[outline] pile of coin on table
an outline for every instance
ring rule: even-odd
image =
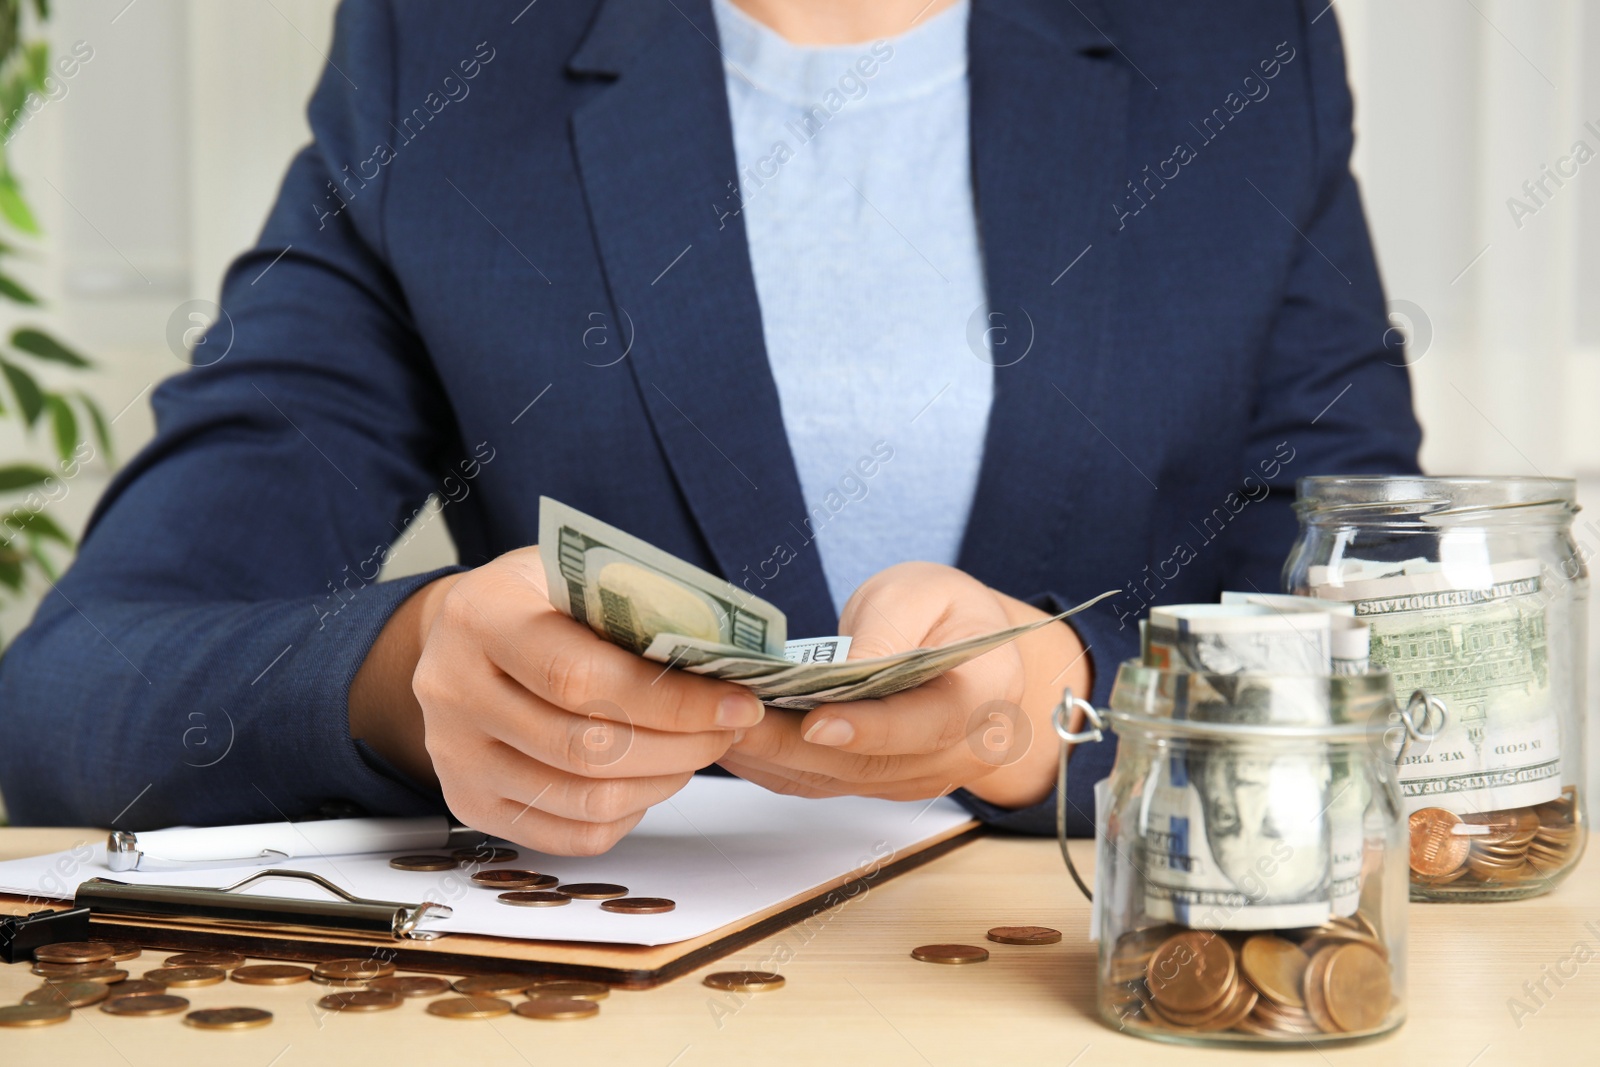
[[[1394,1006],[1388,951],[1370,920],[1360,912],[1311,929],[1263,932],[1206,931],[1165,924],[1128,932],[1112,947],[1107,980],[1103,986],[1103,1008],[1122,1023],[1170,1032],[1237,1033],[1262,1037],[1361,1033],[1379,1028]]]
[[[485,869],[487,865],[513,862],[520,857],[515,849],[486,845],[476,848],[462,848],[449,853],[404,855],[392,858],[388,864],[393,869],[412,872],[439,873],[465,868],[473,885],[501,891],[496,898],[503,904],[525,907],[553,907],[566,905],[575,900],[599,900],[601,910],[621,914],[660,914],[675,910],[675,902],[664,897],[630,896],[627,887],[610,883],[586,882],[563,883],[555,876],[538,872],[500,867]]]
[[[1576,818],[1576,791],[1568,785],[1559,799],[1535,806],[1463,815],[1435,807],[1422,808],[1409,816],[1411,882],[1434,888],[1465,880],[1478,883],[1517,883],[1554,874],[1575,860],[1580,838]]]

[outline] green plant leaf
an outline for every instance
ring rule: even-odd
[[[10,338],[13,346],[38,358],[80,368],[92,367],[92,363],[80,354],[41,331],[30,328],[23,328],[15,331]]]
[[[0,492],[12,491],[43,483],[54,476],[49,470],[32,464],[14,464],[0,467]]]
[[[61,576],[38,537],[30,536],[31,562],[41,570],[53,585],[60,581]]]
[[[47,21],[50,17],[50,13],[48,0],[34,0],[34,5],[39,21]]]
[[[63,460],[70,459],[79,442],[77,418],[71,407],[61,396],[54,394],[47,394],[44,399],[45,406],[49,413],[58,453]]]
[[[85,392],[78,391],[76,395],[90,419],[105,462],[108,466],[114,464],[114,448],[109,426],[98,404]]]
[[[44,408],[44,394],[32,376],[16,365],[4,360],[0,360],[0,369],[8,381],[17,400],[26,425],[31,428],[35,425]]]
[[[49,45],[42,40],[27,45],[24,52],[27,75],[30,83],[42,93],[44,89],[45,78],[49,73]]]
[[[0,583],[15,592],[21,591],[23,580],[23,569],[20,561],[0,556]]]
[[[23,508],[14,508],[8,516],[0,520],[0,531],[4,531],[8,538],[14,533],[24,533],[31,539],[52,540],[68,547],[73,545],[73,538],[44,512]]]
[[[30,235],[38,235],[40,230],[31,210],[24,199],[14,177],[9,173],[0,173],[0,214],[17,229]]]
[[[34,295],[7,275],[0,274],[0,294],[16,302],[28,305],[38,305],[39,301]]]

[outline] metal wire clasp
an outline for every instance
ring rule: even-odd
[[[1052,721],[1055,731],[1061,739],[1057,786],[1057,831],[1058,843],[1070,875],[1084,896],[1092,902],[1093,893],[1079,873],[1068,848],[1068,840],[1066,831],[1068,796],[1067,792],[1069,753],[1070,745],[1103,740],[1105,721],[1090,703],[1074,695],[1069,687],[1064,689],[1061,700],[1053,712]],[[1086,728],[1078,731],[1070,729],[1070,717],[1074,708],[1083,712]]]
[[[1431,742],[1443,732],[1448,722],[1448,709],[1440,699],[1420,689],[1413,692],[1406,705],[1398,714],[1403,731],[1403,737],[1397,749],[1394,763],[1398,769],[1402,764],[1412,741]]]

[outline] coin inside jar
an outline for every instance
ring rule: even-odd
[[[240,967],[233,970],[230,976],[233,981],[253,985],[287,985],[308,981],[312,976],[312,970],[306,967],[286,964],[259,964]]]
[[[513,1009],[514,1013],[525,1018],[558,1020],[588,1018],[599,1013],[599,1005],[591,1000],[549,997],[531,999],[518,1004]]]
[[[512,974],[490,974],[464,977],[453,982],[452,987],[455,991],[467,996],[492,997],[506,996],[522,992],[536,981],[535,977]]]
[[[452,987],[450,983],[444,979],[431,976],[409,975],[396,975],[376,979],[369,984],[368,989],[375,991],[390,992],[406,998],[436,996],[450,991]]]
[[[108,987],[100,982],[51,982],[27,993],[21,999],[21,1003],[28,1005],[54,1005],[72,1009],[89,1006],[106,999],[108,995]]]
[[[323,996],[317,1002],[317,1006],[323,1010],[341,1012],[370,1012],[387,1010],[399,1007],[404,999],[396,992],[364,989],[338,992]]]
[[[164,965],[179,967],[193,966],[210,967],[230,971],[246,963],[246,957],[235,953],[219,952],[193,952],[179,954],[166,958]]]
[[[715,972],[704,977],[703,984],[711,988],[728,991],[751,992],[772,991],[783,987],[787,983],[783,976],[774,972],[752,971],[732,971],[730,972]]]
[[[345,981],[359,981],[366,982],[376,978],[392,975],[396,969],[394,965],[387,961],[370,958],[342,958],[318,963],[313,972],[315,977]]]
[[[216,1030],[239,1030],[263,1027],[271,1023],[273,1016],[270,1011],[247,1007],[228,1007],[230,1008],[203,1009],[190,1012],[184,1019],[185,1024],[199,1029]]]
[[[528,998],[559,998],[592,1000],[597,1001],[609,997],[610,987],[603,983],[583,980],[567,979],[540,979],[530,984],[526,991]]]
[[[1378,1026],[1389,1013],[1391,996],[1391,978],[1388,962],[1364,944],[1348,943],[1333,950],[1322,979],[1327,1012],[1338,1028],[1347,1032],[1367,1031]]]
[[[32,1005],[24,1003],[19,1005],[11,1005],[0,1007],[0,1027],[14,1028],[37,1027],[63,1022],[71,1017],[71,1009],[63,1005]]]
[[[461,862],[451,855],[418,854],[394,857],[389,862],[390,867],[398,870],[416,872],[435,872],[455,869]]]
[[[1011,945],[1046,945],[1058,943],[1063,939],[1059,930],[1040,926],[1005,926],[994,928],[988,931],[986,936],[992,942]]]
[[[989,958],[989,952],[982,947],[956,944],[933,944],[916,947],[911,954],[913,958],[923,962],[958,965],[982,962]]]
[[[1311,960],[1300,947],[1284,939],[1268,934],[1261,934],[1248,938],[1241,948],[1239,962],[1246,978],[1255,989],[1278,1004],[1295,1007],[1304,1007],[1302,991],[1305,973]]]
[[[564,893],[555,891],[512,891],[499,894],[497,898],[499,902],[509,905],[527,907],[551,907],[569,904],[573,898]]]
[[[506,1000],[488,997],[457,997],[430,1001],[425,1008],[429,1014],[456,1019],[485,1019],[509,1014],[513,1006]]]
[[[486,845],[476,848],[459,848],[452,851],[451,856],[460,863],[490,864],[515,861],[520,854],[514,849]]]
[[[1423,876],[1436,877],[1446,875],[1460,867],[1466,861],[1471,845],[1471,838],[1456,834],[1455,829],[1462,825],[1462,819],[1452,812],[1437,807],[1421,809],[1411,814],[1408,819],[1410,838],[1410,868]]]
[[[653,897],[624,897],[604,900],[600,905],[600,910],[628,914],[658,914],[674,911],[676,902],[667,898]]]
[[[531,871],[501,868],[476,872],[471,877],[472,882],[479,886],[508,889],[547,889],[555,887],[559,881],[556,877]]]
[[[111,997],[100,1005],[100,1010],[106,1013],[122,1016],[157,1016],[177,1013],[189,1009],[190,1001],[184,997],[161,993],[137,995],[122,995]]]
[[[81,964],[107,960],[113,955],[113,949],[109,944],[102,942],[61,942],[53,944],[40,946],[33,951],[34,959],[41,962],[63,964]]]
[[[609,883],[569,883],[558,886],[560,892],[574,899],[606,899],[626,896],[629,891],[627,887]]]
[[[145,974],[145,979],[159,982],[170,988],[186,988],[206,986],[222,982],[226,976],[225,972],[218,968],[199,966],[190,967],[162,967],[152,969]]]
[[[1175,935],[1158,947],[1147,967],[1147,984],[1159,1007],[1181,1013],[1195,1013],[1214,1008],[1231,993],[1236,974],[1236,965],[1233,951],[1225,939],[1213,933],[1191,930]]]

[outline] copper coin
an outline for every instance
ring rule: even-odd
[[[1455,828],[1463,823],[1461,818],[1454,813],[1435,807],[1421,809],[1409,815],[1410,847],[1410,868],[1420,874],[1435,877],[1446,875],[1460,867],[1466,860],[1472,839],[1454,833]]]
[[[537,980],[534,976],[501,973],[496,974],[469,976],[458,979],[452,983],[452,988],[458,993],[471,997],[502,997],[516,994],[524,991]]]
[[[1152,994],[1161,1007],[1188,1013],[1214,1008],[1231,993],[1237,970],[1233,950],[1225,939],[1216,934],[1198,931],[1187,931],[1171,937],[1156,950],[1147,967],[1147,981]]]
[[[513,1006],[506,1000],[489,997],[458,997],[430,1001],[426,1008],[428,1013],[448,1018],[459,1019],[486,1019],[509,1014]]]
[[[391,962],[369,958],[345,958],[325,961],[316,965],[313,973],[315,977],[345,981],[361,981],[366,982],[376,978],[392,975],[396,969]]]
[[[177,1013],[189,1009],[190,1001],[181,996],[158,993],[137,995],[120,995],[109,998],[100,1005],[100,1010],[110,1014],[122,1016],[157,1016]]]
[[[608,883],[571,883],[558,886],[560,892],[574,899],[605,899],[623,897],[629,893],[627,887]]]
[[[1317,1029],[1326,1032],[1338,1032],[1339,1027],[1328,1011],[1326,992],[1326,982],[1327,966],[1334,953],[1344,946],[1335,944],[1323,947],[1314,954],[1307,970],[1302,992],[1305,1003],[1305,1011]],[[1267,1007],[1267,1003],[1264,999],[1258,1006],[1258,1011]]]
[[[515,906],[532,907],[551,907],[569,904],[573,898],[564,893],[553,891],[512,891],[499,894],[497,899],[502,903]]]
[[[435,996],[451,991],[451,984],[444,979],[431,976],[409,975],[396,975],[376,979],[367,986],[370,990],[394,993],[404,998],[425,997]]]
[[[501,868],[476,872],[470,877],[474,884],[486,887],[508,889],[547,889],[555,887],[559,881],[556,877],[531,871]]]
[[[195,952],[175,955],[167,958],[164,962],[165,966],[185,967],[190,966],[212,967],[226,971],[230,971],[246,963],[246,957],[235,953],[223,952]]]
[[[35,949],[33,955],[35,960],[48,963],[69,964],[81,964],[109,960],[114,952],[109,944],[101,942],[60,942],[53,944],[41,946]]]
[[[983,962],[989,958],[989,951],[981,947],[956,944],[933,944],[916,947],[910,954],[913,958],[923,962],[957,965]]]
[[[392,858],[389,862],[390,867],[398,870],[418,872],[435,872],[455,869],[460,862],[452,855],[424,854],[422,855],[408,855]]]
[[[1258,992],[1246,982],[1237,982],[1233,996],[1222,1011],[1209,1021],[1196,1027],[1199,1032],[1219,1032],[1233,1029],[1244,1019],[1249,1016],[1260,998]]]
[[[592,1000],[549,997],[542,997],[525,1001],[516,1005],[513,1010],[515,1014],[525,1018],[558,1020],[588,1018],[599,1013],[599,1005]]]
[[[164,993],[166,988],[162,983],[141,979],[131,979],[116,983],[115,988],[109,990],[110,997],[114,999],[118,997],[158,994]]]
[[[53,963],[41,961],[34,962],[30,969],[32,974],[43,977],[62,977],[69,978],[80,975],[108,969],[112,961],[108,960],[98,960],[85,963]]]
[[[194,966],[192,967],[165,967],[150,969],[144,976],[147,980],[156,981],[170,988],[186,988],[206,986],[222,982],[227,977],[223,970],[211,967]]]
[[[348,988],[352,989],[367,988],[374,979],[360,977],[348,979],[332,978],[326,977],[313,973],[310,982],[335,988]]]
[[[108,998],[108,987],[98,982],[75,982],[69,981],[48,983],[24,995],[20,1002],[26,1005],[54,1005],[72,1009],[89,1006]]]
[[[29,1027],[38,1027],[66,1021],[71,1016],[71,1010],[65,1006],[53,1005],[36,1005],[23,1004],[0,1007],[0,1027],[16,1028]]]
[[[993,942],[1010,945],[1046,945],[1058,943],[1063,939],[1060,931],[1051,928],[1039,926],[1003,926],[988,930],[986,937]]]
[[[1324,980],[1324,992],[1328,1013],[1341,1030],[1348,1032],[1367,1031],[1379,1026],[1391,1009],[1391,977],[1388,962],[1364,945],[1352,943],[1337,948],[1328,960]]]
[[[703,984],[714,989],[745,992],[756,992],[776,990],[784,986],[787,982],[782,975],[772,972],[751,971],[714,972],[704,977]]]
[[[97,968],[66,977],[65,980],[78,981],[92,981],[107,985],[120,984],[129,978],[129,972],[119,968]],[[60,976],[50,979],[56,981],[63,980]]]
[[[451,856],[460,863],[490,864],[515,861],[520,855],[515,849],[491,846],[482,846],[475,848],[459,848],[452,851]]]
[[[656,914],[670,912],[675,909],[676,903],[670,899],[657,897],[625,897],[606,900],[600,904],[600,909],[612,912],[631,914]]]
[[[285,964],[260,964],[240,967],[233,970],[230,976],[233,981],[253,985],[282,985],[295,984],[309,980],[313,973],[310,968]]]
[[[571,979],[538,979],[525,990],[529,998],[559,998],[592,1000],[596,1001],[608,998],[611,988],[604,983]]]
[[[403,999],[398,993],[374,990],[351,990],[324,995],[317,1002],[317,1006],[323,1010],[341,1012],[371,1012],[388,1010],[399,1007]]]
[[[112,953],[107,959],[117,962],[123,962],[139,958],[143,954],[140,946],[131,942],[110,940],[102,941],[96,940],[91,943],[105,944],[111,947]]]
[[[184,1023],[192,1027],[209,1030],[242,1030],[263,1027],[271,1023],[273,1016],[270,1011],[247,1007],[231,1007],[229,1008],[203,1009],[190,1012],[184,1017]]]
[[[1304,1007],[1303,988],[1305,972],[1310,963],[1310,957],[1298,946],[1284,939],[1268,934],[1258,934],[1247,939],[1239,951],[1239,963],[1248,982],[1260,993],[1278,1004],[1296,1007]]]

